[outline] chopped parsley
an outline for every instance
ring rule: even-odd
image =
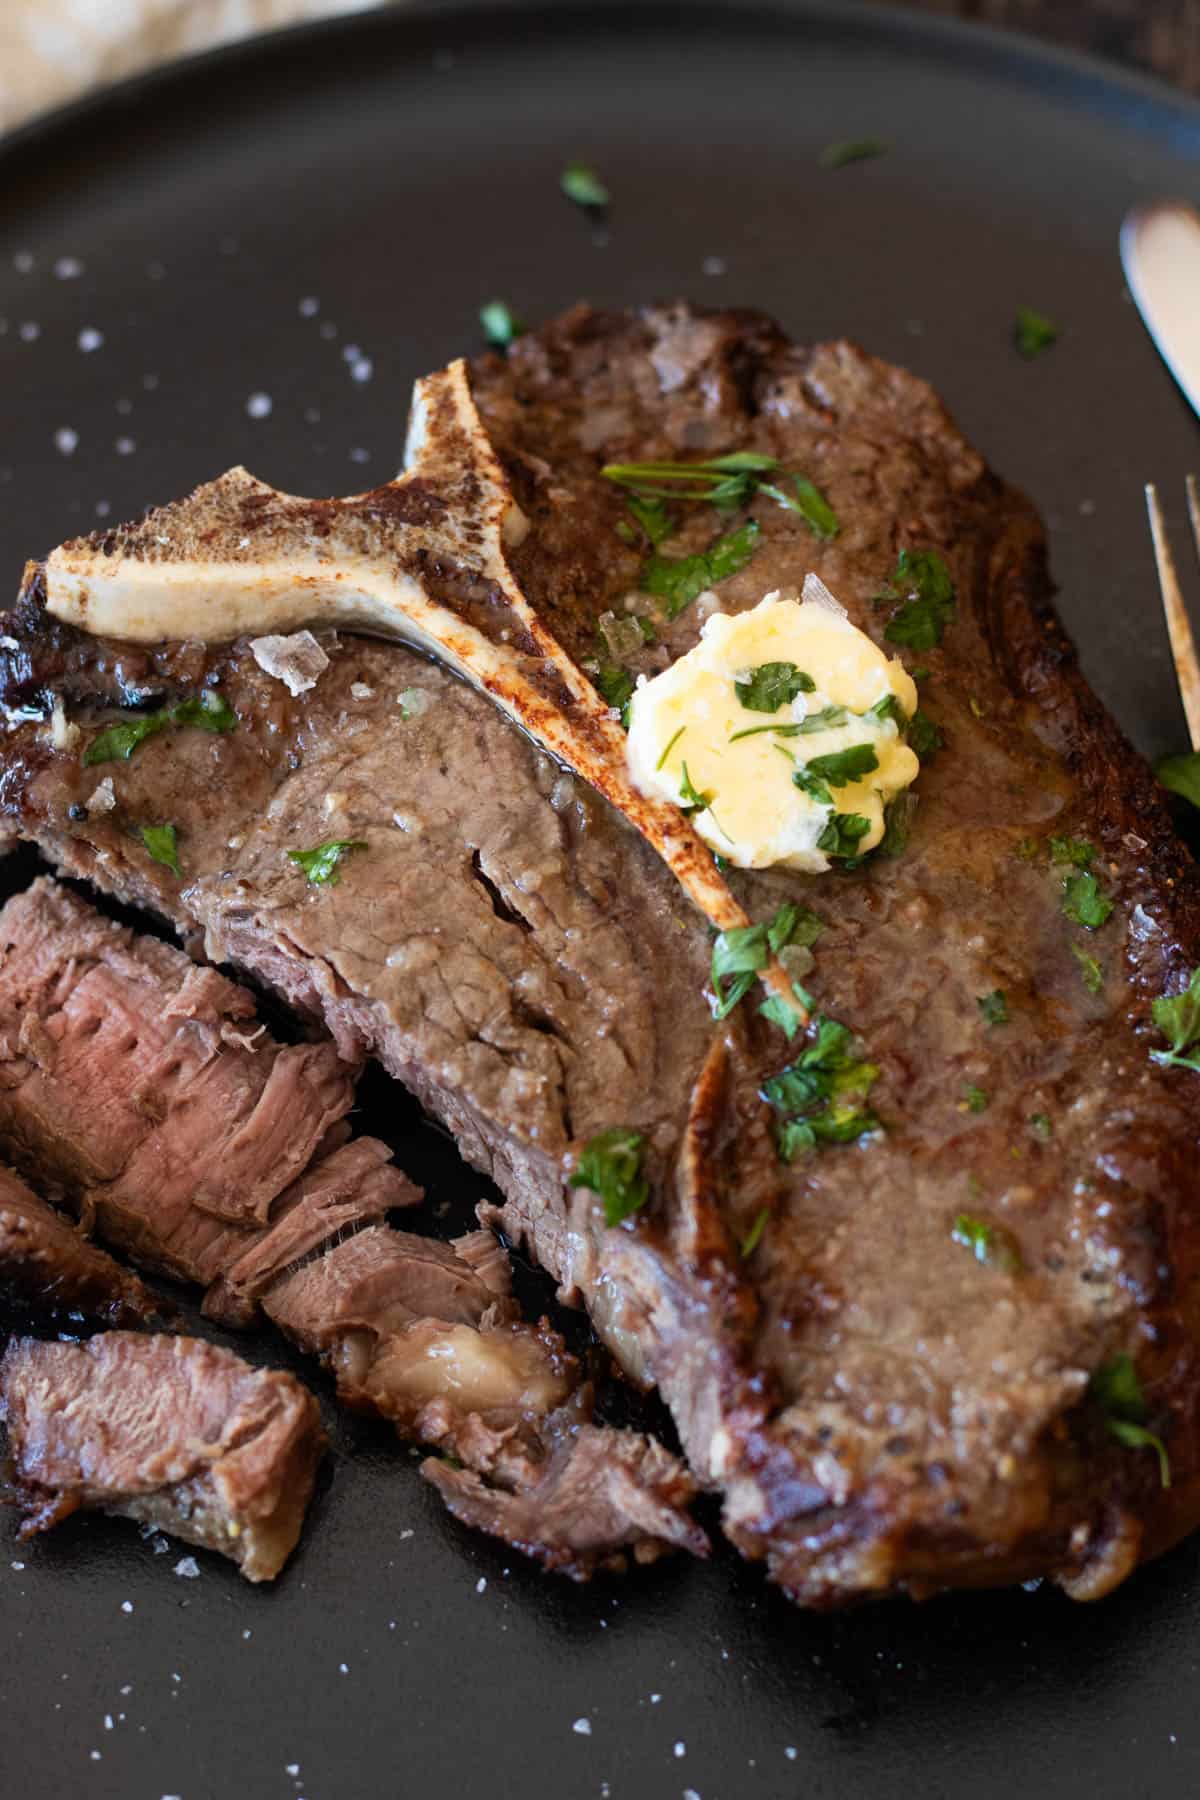
[[[1051,1118],[1046,1113],[1037,1113],[1030,1116],[1029,1125],[1034,1135],[1043,1141],[1048,1141],[1053,1135],[1053,1124]]]
[[[869,744],[852,745],[844,750],[823,755],[810,759],[805,766],[806,772],[826,782],[833,788],[843,787],[878,769],[879,763],[873,747]]]
[[[886,140],[873,137],[832,142],[824,148],[818,159],[821,167],[830,170],[837,170],[860,161],[877,158],[886,154],[891,146]]]
[[[1006,994],[1003,990],[997,989],[988,994],[977,998],[977,1004],[984,1021],[991,1026],[1008,1023],[1010,1018]]]
[[[338,867],[342,860],[354,852],[368,849],[366,840],[329,840],[309,850],[288,850],[287,856],[302,868],[310,884],[337,885],[340,879]]]
[[[860,1057],[849,1029],[839,1022],[821,1015],[811,1023],[812,1039],[797,1061],[763,1084],[762,1095],[778,1115],[777,1142],[781,1157],[788,1162],[823,1145],[854,1142],[868,1133],[883,1129],[879,1120],[864,1104],[880,1070]]]
[[[787,510],[801,515],[816,535],[825,541],[834,538],[840,529],[838,518],[819,488],[807,478],[795,472],[780,471],[777,459],[764,453],[744,451],[690,463],[657,462],[604,465],[601,475],[644,499],[703,501],[729,512],[747,507],[758,494],[765,495]],[[793,492],[763,478],[777,473],[780,481],[790,481]]]
[[[815,692],[815,683],[812,677],[790,662],[778,661],[761,664],[748,671],[746,679],[735,681],[735,691],[742,706],[748,710],[769,714],[788,704],[799,694]]]
[[[884,807],[884,833],[878,848],[878,855],[888,858],[899,857],[907,847],[918,802],[917,796],[911,793],[901,793]]]
[[[706,552],[675,558],[654,553],[644,565],[640,578],[643,590],[665,601],[668,618],[673,619],[702,592],[736,573],[750,561],[762,529],[752,519],[734,531],[716,540]]]
[[[764,1206],[756,1216],[740,1245],[740,1256],[742,1260],[747,1260],[758,1246],[770,1217],[770,1209]]]
[[[757,976],[773,957],[793,943],[812,944],[823,928],[822,921],[806,908],[785,902],[770,921],[721,931],[714,942],[711,963],[711,976],[714,995],[713,1016],[718,1019],[725,1018],[750,990]],[[774,1012],[768,1012],[767,1016],[780,1023]]]
[[[810,480],[799,475],[791,477],[795,492],[794,497],[778,486],[760,481],[758,487],[760,492],[774,499],[786,509],[800,514],[819,540],[828,541],[836,538],[840,530],[840,521],[820,489]]]
[[[576,1168],[570,1178],[570,1186],[588,1188],[601,1197],[606,1225],[613,1227],[642,1208],[648,1199],[649,1187],[642,1170],[644,1142],[643,1135],[626,1127],[608,1127],[591,1138],[580,1153]]]
[[[1120,1353],[1099,1367],[1092,1375],[1088,1390],[1089,1397],[1101,1408],[1109,1434],[1126,1448],[1151,1448],[1158,1457],[1161,1485],[1166,1490],[1171,1484],[1169,1456],[1162,1439],[1146,1429],[1144,1423],[1147,1413],[1145,1398],[1131,1356],[1127,1353]]]
[[[952,1240],[970,1250],[979,1263],[1007,1274],[1014,1275],[1022,1272],[1024,1264],[1016,1238],[1007,1228],[975,1215],[960,1213],[954,1220],[951,1233]]]
[[[156,862],[166,867],[177,876],[182,873],[178,858],[176,826],[169,823],[162,825],[147,825],[139,828],[139,836],[150,857]]]
[[[1168,1040],[1170,1047],[1167,1051],[1155,1050],[1150,1053],[1152,1060],[1161,1066],[1180,1066],[1200,1072],[1200,966],[1193,972],[1187,989],[1179,995],[1160,997],[1153,1002],[1152,1013],[1155,1026]]]
[[[712,459],[690,463],[660,462],[604,465],[600,473],[607,479],[643,497],[704,501],[721,506],[745,505],[752,499],[761,475],[775,472],[778,459],[758,452],[742,451]]]
[[[696,790],[690,778],[686,761],[681,763],[680,799],[681,809],[685,816],[689,817],[710,807],[714,796],[711,792],[701,792]]]
[[[1162,758],[1155,765],[1155,775],[1162,786],[1181,796],[1195,806],[1200,807],[1200,752],[1170,755]]]
[[[943,746],[945,741],[939,728],[919,707],[907,724],[906,739],[908,745],[921,761],[928,761]]]
[[[663,770],[672,749],[686,731],[686,726],[680,726],[668,742],[655,766],[657,772]]]
[[[944,560],[933,550],[911,551],[904,549],[900,554],[895,572],[882,599],[900,599],[901,603],[886,627],[885,636],[888,641],[917,650],[927,650],[941,644],[945,629],[955,609],[954,588]]]
[[[1014,327],[1014,342],[1020,354],[1028,360],[1032,360],[1052,346],[1060,335],[1060,328],[1047,317],[1029,306],[1018,306]]]
[[[882,722],[890,720],[895,723],[899,731],[904,731],[908,724],[908,718],[898,697],[893,693],[889,693],[868,708],[868,715]]]
[[[833,796],[829,784],[813,773],[807,765],[796,769],[792,778],[794,785],[820,805],[834,805]],[[783,752],[794,762],[789,753]]]
[[[579,161],[573,161],[564,168],[560,177],[560,186],[564,194],[579,207],[595,209],[607,206],[610,200],[609,191],[592,168]]]
[[[728,742],[733,742],[766,732],[785,737],[794,737],[802,734],[801,723],[791,722],[789,723],[769,724],[745,728],[731,735]],[[782,751],[792,759],[789,752]]]
[[[817,840],[817,847],[831,857],[853,859],[858,857],[858,844],[871,830],[871,821],[863,815],[835,813],[831,816]]]
[[[837,727],[845,723],[849,715],[847,708],[837,705],[830,705],[811,714],[795,724],[796,734],[806,735]]]
[[[1057,864],[1068,864],[1083,870],[1089,869],[1095,854],[1093,846],[1087,841],[1070,837],[1052,836],[1049,841],[1049,848],[1052,861]]]
[[[89,744],[82,757],[84,767],[114,760],[129,760],[137,748],[149,737],[167,729],[194,727],[214,733],[227,733],[237,728],[237,715],[220,694],[213,689],[152,713],[145,713],[105,728]]]
[[[1081,945],[1072,943],[1070,949],[1080,968],[1082,981],[1086,990],[1094,996],[1102,992],[1104,985],[1104,976],[1102,967],[1098,960]]]
[[[640,498],[634,494],[627,502],[628,509],[653,548],[670,536],[674,528],[674,524],[665,506],[660,500]]]
[[[1091,930],[1095,930],[1103,926],[1113,910],[1113,902],[1103,893],[1095,876],[1085,870],[1066,876],[1063,883],[1062,910],[1067,918]]]
[[[968,1085],[964,1092],[964,1101],[969,1112],[973,1114],[980,1114],[987,1110],[990,1103],[988,1094],[978,1086]]]
[[[594,683],[601,695],[610,706],[621,709],[623,727],[628,730],[628,704],[634,691],[634,679],[628,671],[617,665],[601,665],[594,677]]]
[[[493,347],[503,349],[507,347],[527,330],[526,324],[520,321],[507,302],[501,299],[493,299],[479,308],[479,319],[487,340]]]

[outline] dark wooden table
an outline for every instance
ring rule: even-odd
[[[1088,49],[1145,67],[1176,84],[1200,94],[1200,0],[892,0],[895,4],[1017,28],[1065,45]]]

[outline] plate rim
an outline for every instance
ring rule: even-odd
[[[602,23],[634,33],[647,22],[677,21],[683,9],[677,0],[640,0],[631,16],[630,0],[407,0],[399,7],[379,2],[362,11],[274,27],[168,60],[91,90],[38,114],[0,135],[0,172],[103,117],[158,101],[170,88],[204,81],[226,69],[313,50],[331,39],[403,35],[415,26],[448,30],[476,21],[527,20],[539,14],[553,30],[570,30],[572,21]],[[1077,104],[1091,90],[1093,111],[1098,100],[1137,102],[1142,115],[1129,126],[1156,134],[1151,113],[1174,114],[1181,130],[1196,135],[1195,155],[1200,162],[1200,97],[1172,85],[1166,78],[1091,51],[1050,43],[1023,29],[910,9],[884,0],[688,0],[688,20],[704,16],[706,27],[754,17],[801,25],[808,20],[829,35],[894,42],[911,54],[965,62],[978,70],[1026,83],[1040,77],[1068,90]],[[1189,159],[1179,148],[1181,165]]]

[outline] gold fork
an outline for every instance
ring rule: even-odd
[[[1149,484],[1145,490],[1164,609],[1177,676],[1193,751],[1200,751],[1200,660],[1166,531],[1163,514],[1156,486]],[[1197,556],[1200,560],[1200,483],[1195,475],[1188,475],[1186,482],[1188,507]]]

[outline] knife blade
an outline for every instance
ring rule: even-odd
[[[1154,343],[1194,409],[1200,415],[1200,212],[1184,201],[1158,201],[1136,209],[1125,218],[1120,237],[1121,258],[1128,284]]]

